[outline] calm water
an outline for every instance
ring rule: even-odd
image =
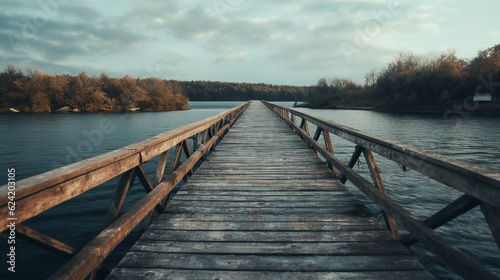
[[[0,114],[0,170],[5,171],[0,174],[1,186],[6,182],[7,168],[15,168],[17,181],[63,165],[104,153],[151,137],[166,131],[207,118],[238,105],[243,102],[191,102],[191,111],[121,114],[72,114],[50,115],[22,115]],[[497,145],[500,138],[500,117],[474,117],[462,120],[445,120],[439,115],[392,114],[376,112],[351,110],[323,110],[301,109],[314,115],[376,135],[437,153],[445,154],[472,164],[479,164],[496,171],[500,171],[500,150]],[[37,230],[77,248],[81,248],[99,232],[116,183],[113,180],[41,215],[25,223]],[[404,172],[396,164],[376,155],[389,196],[421,217],[426,217],[460,196],[460,193],[434,182],[411,170]],[[479,209],[473,211],[442,227],[440,233],[492,270],[500,275],[500,256]],[[45,279],[65,262],[63,258],[24,242],[18,238],[16,246],[17,261],[15,279]],[[443,279],[455,279],[453,275],[430,254],[417,245],[411,248],[424,265],[436,276]],[[347,162],[355,146],[334,136],[332,140],[336,156]],[[106,261],[107,266],[112,267],[129,247],[137,236],[137,229]],[[125,210],[140,199],[145,193],[141,186],[136,185],[130,190],[124,205]],[[3,241],[0,245],[1,279],[14,279],[12,274],[6,273],[6,260],[7,244]],[[377,207],[370,204],[354,186],[347,185],[364,201],[375,215],[380,215]],[[144,165],[148,175],[153,178],[156,162],[153,160]],[[361,173],[368,177],[366,165],[362,162],[355,168]],[[277,103],[286,106],[292,106],[291,102]],[[30,205],[16,205],[20,208]]]

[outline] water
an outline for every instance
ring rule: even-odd
[[[0,171],[0,182],[6,182],[7,168],[16,168],[17,181],[75,161],[104,153],[143,140],[172,129],[204,119],[234,107],[243,102],[190,102],[191,111],[134,113],[130,114],[90,114],[24,115],[0,114]],[[492,170],[500,171],[498,140],[500,136],[500,118],[483,116],[460,120],[445,120],[439,115],[394,114],[353,110],[315,110],[301,108],[305,112],[382,137],[430,151],[447,155],[472,164],[479,164]],[[116,184],[115,179],[40,215],[24,224],[77,248],[81,248],[99,232]],[[425,217],[437,211],[462,194],[433,181],[412,170],[404,172],[394,163],[375,154],[389,196],[420,217]],[[439,232],[490,269],[500,275],[500,256],[479,209],[474,210],[442,227]],[[65,262],[64,258],[17,239],[16,248],[17,261],[15,279],[43,279],[51,275]],[[454,279],[454,274],[418,245],[411,248],[423,264],[436,276],[443,279]],[[337,156],[347,163],[354,149],[354,145],[332,135],[333,146]],[[133,243],[138,233],[136,229],[105,262],[105,267],[112,267]],[[0,279],[12,279],[13,274],[7,273],[6,256],[7,244],[3,241],[0,245]],[[124,205],[125,210],[145,195],[145,190],[137,184],[130,190]],[[348,184],[349,188],[358,195],[375,215],[380,211],[353,186]],[[152,160],[143,166],[151,179],[154,175],[156,161]],[[368,178],[368,170],[363,163],[354,168]],[[277,102],[277,104],[291,107],[293,102]]]

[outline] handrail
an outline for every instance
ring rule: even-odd
[[[83,279],[95,271],[114,248],[144,219],[143,230],[150,224],[154,209],[160,212],[165,206],[170,192],[187,174],[191,173],[203,155],[217,143],[251,102],[251,101],[199,122],[169,131],[132,145],[16,182],[15,203],[31,206],[16,209],[15,215],[18,234],[35,243],[56,252],[74,257],[52,276],[52,279]],[[120,181],[117,187],[104,223],[107,227],[82,249],[78,251],[63,243],[27,227],[21,223],[45,211],[121,175]],[[137,203],[120,216],[121,207],[128,190],[136,175],[148,193]],[[0,219],[6,221],[9,216],[9,203],[13,197],[9,190],[8,185],[0,186]],[[152,184],[141,165],[155,156],[160,156],[155,178]],[[171,163],[172,169],[168,177],[163,179],[169,150],[175,146],[175,154]],[[187,140],[192,137],[195,151],[190,153]],[[180,163],[180,156],[183,150],[187,158],[184,163]],[[7,227],[3,226],[0,231],[6,231]]]
[[[445,156],[434,154],[392,141],[378,137],[296,110],[263,101],[265,105],[271,109],[295,131],[307,143],[315,150],[322,155],[336,174],[340,170],[340,178],[343,183],[348,179],[378,205],[383,211],[388,229],[399,239],[399,235],[395,221],[404,227],[410,234],[401,239],[404,245],[410,246],[419,241],[431,252],[437,256],[464,278],[469,279],[499,279],[494,274],[439,235],[434,229],[472,209],[479,205],[487,221],[495,241],[500,249],[500,173],[490,171],[479,166],[467,164]],[[402,165],[407,166],[435,180],[464,193],[464,195],[443,209],[422,222],[406,209],[387,196],[371,151]],[[329,132],[356,144],[356,149],[348,165],[344,163],[334,156],[334,152],[331,146]],[[364,155],[374,182],[373,184],[355,172],[352,168],[362,153]],[[310,122],[318,126],[313,138],[310,134],[307,122]],[[321,134],[325,136],[325,146],[321,145],[318,141]],[[301,124],[297,125],[297,117],[301,118]]]

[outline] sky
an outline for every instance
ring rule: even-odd
[[[118,0],[0,0],[0,64],[10,63],[20,67],[32,67],[46,73],[76,75],[83,71],[92,76],[105,72],[110,76],[155,77],[178,80],[201,80],[307,86],[315,84],[321,78],[348,78],[363,84],[365,74],[373,69],[380,70],[402,52],[411,52],[418,55],[434,57],[445,51],[455,50],[458,57],[470,59],[480,51],[500,43],[500,1],[444,0],[399,1],[387,0],[289,0],[205,0],[201,1],[153,0],[142,1]]]

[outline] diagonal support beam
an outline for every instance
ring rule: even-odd
[[[480,204],[481,208],[482,211],[491,230],[493,236],[500,250],[500,208],[492,206],[483,202],[483,203]]]
[[[183,144],[184,140],[183,142],[177,144],[175,149],[174,156],[171,166],[171,173],[175,171],[175,169],[179,166],[181,153],[182,151]],[[209,134],[210,136],[210,133]]]
[[[318,141],[320,136],[321,136],[322,130],[322,128],[318,126],[314,135],[313,139],[316,141]]]
[[[104,227],[106,227],[110,224],[117,218],[119,214],[127,193],[130,186],[134,177],[135,167],[122,174],[119,182],[116,188],[109,208],[104,221]]]
[[[167,161],[168,157],[169,150],[167,150],[161,154],[157,167],[155,178],[153,185],[147,183],[146,181],[143,185],[149,193],[153,188],[160,184],[164,175]],[[145,218],[141,226],[141,233],[147,229],[151,223],[154,215],[154,210],[151,210]],[[156,211],[160,213],[165,210],[164,206],[168,199],[168,195],[162,202],[155,207]],[[144,172],[142,169],[141,173],[142,172],[147,179]]]
[[[77,253],[76,249],[66,244],[30,228],[22,224],[16,224],[16,232],[20,238],[33,243],[48,250],[63,256],[66,257],[71,257]]]
[[[384,194],[387,195],[379,170],[378,166],[377,166],[372,152],[368,149],[363,149],[363,153],[376,187]],[[400,236],[395,219],[388,214],[385,210],[382,210],[383,215],[385,220],[387,229],[398,239],[400,239]]]
[[[358,160],[363,150],[363,148],[359,145],[355,147],[355,150],[348,164],[348,167],[352,169]],[[340,177],[340,179],[343,184],[345,184],[348,178],[343,174],[341,174]]]
[[[451,203],[447,206],[433,215],[423,222],[423,223],[427,225],[433,229],[437,228],[446,223],[461,215],[478,206],[479,201],[467,195],[464,195],[459,198]],[[401,239],[401,241],[404,245],[408,247],[414,245],[419,241],[410,234]]]
[[[300,128],[304,130],[307,134],[308,135],[310,135],[310,133],[307,121],[305,120],[307,119],[302,119],[300,126]]]

